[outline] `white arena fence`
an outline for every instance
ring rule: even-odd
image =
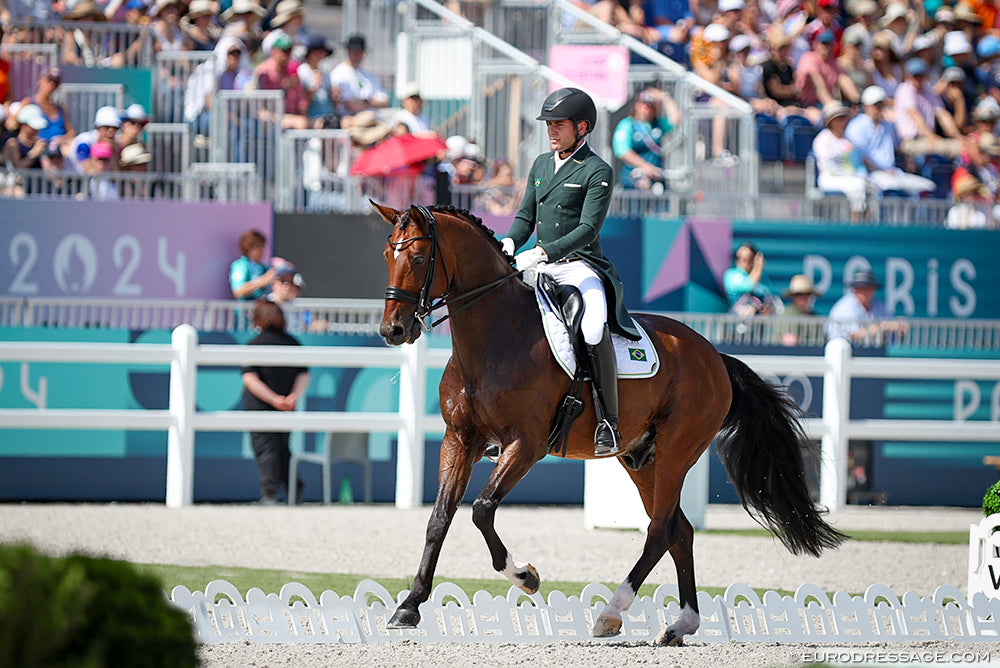
[[[306,346],[290,350],[283,346],[246,348],[238,345],[199,345],[197,331],[188,324],[175,328],[171,344],[136,344],[0,342],[0,360],[22,363],[22,370],[30,362],[141,363],[170,365],[168,410],[47,409],[44,388],[30,392],[37,409],[0,409],[0,428],[41,429],[130,429],[168,432],[166,505],[177,507],[193,504],[194,451],[196,431],[290,430],[309,432],[396,432],[398,436],[396,506],[404,508],[422,504],[425,433],[442,433],[444,426],[440,415],[424,415],[428,368],[444,368],[451,350],[429,348],[424,336],[414,344],[396,348]],[[739,357],[765,377],[787,374],[824,377],[822,416],[802,421],[808,437],[821,441],[820,503],[834,510],[846,504],[848,440],[998,441],[996,421],[877,419],[850,420],[852,378],[951,379],[958,383],[979,380],[1000,381],[1000,361],[960,359],[853,358],[850,344],[840,339],[827,343],[824,356],[744,355]],[[397,413],[304,411],[293,414],[234,411],[195,412],[196,381],[198,366],[239,366],[252,360],[255,364],[399,369],[399,409]],[[707,483],[697,503],[707,504]]]
[[[300,583],[287,583],[277,595],[253,587],[244,596],[228,581],[212,581],[202,593],[179,585],[171,591],[171,601],[192,616],[197,641],[208,643],[246,641],[260,643],[376,643],[406,640],[413,642],[497,642],[542,643],[589,640],[593,623],[613,594],[605,584],[588,584],[577,597],[554,591],[546,599],[539,594],[527,595],[512,586],[505,598],[479,590],[471,599],[458,585],[446,582],[436,586],[430,599],[420,606],[421,622],[415,630],[388,630],[388,620],[407,592],[401,592],[396,599],[380,584],[369,580],[361,582],[352,597],[327,590],[318,598]],[[899,596],[883,585],[871,585],[862,597],[841,591],[830,595],[814,584],[801,585],[792,597],[768,590],[762,597],[746,584],[732,584],[720,596],[698,591],[701,625],[688,639],[693,642],[841,643],[954,641],[966,644],[1000,641],[1000,600],[979,593],[967,598],[954,586],[939,586],[931,597],[909,592]],[[601,642],[650,642],[680,615],[677,585],[660,585],[651,596],[637,597],[625,614],[620,634]],[[960,651],[964,657],[978,650]]]

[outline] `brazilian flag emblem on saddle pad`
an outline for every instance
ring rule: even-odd
[[[636,361],[646,361],[647,358],[645,349],[639,348],[633,348],[629,347],[628,351],[630,359]]]

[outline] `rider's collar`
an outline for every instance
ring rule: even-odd
[[[570,155],[565,158],[560,158],[560,155],[558,151],[554,151],[555,172],[558,172],[562,165],[567,162],[587,144],[586,139],[583,139],[574,151]]]

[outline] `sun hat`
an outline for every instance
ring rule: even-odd
[[[214,6],[212,0],[192,0],[188,7],[188,10],[186,15],[188,19],[192,20],[201,16],[210,15],[214,15]]]
[[[333,54],[333,50],[327,42],[324,37],[318,35],[310,37],[310,38],[307,44],[306,53],[319,50],[325,52],[327,56],[332,55]]]
[[[362,146],[371,146],[387,136],[393,128],[388,124],[380,121],[374,111],[368,110],[364,110],[355,115],[353,122],[349,129],[349,133],[353,141]]]
[[[854,16],[864,16],[876,14],[879,9],[879,5],[873,0],[857,0],[852,3],[848,3],[847,7],[850,14]]]
[[[74,5],[62,14],[62,20],[80,20],[103,21],[108,19],[98,5],[92,0],[79,0]]]
[[[97,159],[111,159],[113,155],[113,152],[111,148],[107,143],[101,142],[96,142],[91,146],[90,153],[90,157]]]
[[[865,88],[861,96],[861,103],[864,105],[873,105],[885,101],[888,97],[884,89],[880,86],[876,85],[872,85]]]
[[[724,13],[728,11],[740,11],[744,9],[745,5],[744,0],[719,0],[718,5],[718,13]]]
[[[790,280],[789,286],[782,292],[782,296],[788,297],[793,295],[806,294],[817,296],[823,294],[815,288],[813,281],[809,276],[802,274],[798,274],[793,276]]]
[[[40,130],[46,128],[49,124],[41,108],[35,104],[25,104],[17,112],[16,119],[18,123],[28,126],[36,130]]]
[[[880,285],[874,274],[871,270],[857,270],[852,276],[849,283],[849,287],[853,288],[860,287],[880,287]]]
[[[911,53],[915,53],[935,46],[936,40],[931,36],[927,34],[919,35],[913,40],[911,48]]]
[[[964,173],[956,181],[953,187],[953,195],[955,199],[959,199],[964,196],[970,194],[976,194],[986,198],[990,195],[989,191],[983,183],[977,178],[969,173]]]
[[[905,19],[909,8],[905,4],[898,2],[891,2],[885,9],[884,14],[879,20],[879,24],[883,26],[888,26],[894,21],[900,19]]]
[[[994,98],[990,97],[986,97],[974,107],[972,115],[975,120],[988,121],[996,121],[1000,116],[1000,108]]]
[[[300,0],[281,0],[275,8],[275,14],[269,23],[273,27],[279,27],[284,25],[295,16],[303,13],[303,7]]]
[[[944,40],[943,50],[946,55],[955,55],[974,52],[972,46],[965,32],[956,30],[945,33]]]
[[[822,114],[824,124],[828,123],[835,118],[843,116],[847,117],[850,113],[849,108],[839,102],[834,101],[823,105]]]
[[[468,143],[466,138],[460,135],[453,135],[448,137],[445,141],[447,153],[447,157],[449,161],[454,160],[463,155],[465,147]]]
[[[140,143],[131,144],[123,148],[121,152],[119,161],[121,166],[129,166],[147,164],[152,161],[152,155],[145,149],[144,145]]]
[[[265,14],[265,10],[253,0],[233,0],[231,6],[221,14],[220,18],[224,22],[229,22],[236,17],[240,15],[253,13],[260,17]]]
[[[954,7],[955,21],[963,21],[977,24],[982,23],[982,19],[967,3],[960,3]]]
[[[112,106],[105,106],[98,109],[95,114],[95,118],[93,128],[106,127],[110,127],[121,128],[121,119],[117,110]]]

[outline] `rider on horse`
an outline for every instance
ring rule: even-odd
[[[545,121],[552,152],[536,157],[528,176],[528,187],[509,233],[502,241],[504,251],[511,256],[537,230],[537,245],[515,256],[516,268],[521,271],[537,266],[537,271],[550,275],[557,283],[572,285],[580,290],[585,305],[581,327],[591,367],[598,424],[595,434],[595,455],[610,455],[619,451],[617,366],[610,330],[633,341],[641,338],[623,304],[623,284],[614,266],[602,253],[599,234],[610,205],[614,181],[613,168],[590,149],[585,138],[595,127],[598,110],[589,95],[577,88],[561,88],[545,98],[538,120]]]

